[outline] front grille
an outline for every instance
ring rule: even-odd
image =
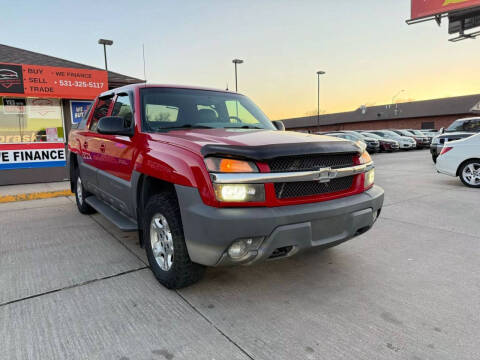
[[[321,183],[316,181],[296,182],[288,183],[275,183],[275,189],[276,197],[279,199],[285,199],[309,196],[319,195],[343,191],[345,191],[351,188],[354,180],[354,176],[348,176],[350,177],[337,178],[325,183]]]
[[[352,154],[337,154],[335,155],[309,155],[298,157],[285,157],[273,159],[268,162],[271,172],[281,172],[304,171],[308,171],[317,170],[321,168],[330,167],[333,169],[354,166],[354,159]]]

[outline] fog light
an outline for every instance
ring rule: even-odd
[[[366,173],[365,172],[364,184],[364,188],[367,188],[373,185],[375,176],[375,171],[376,170],[372,169],[371,170]]]
[[[232,244],[228,249],[228,254],[231,258],[235,260],[239,260],[245,257],[249,252],[253,251],[258,250],[264,238],[265,237],[254,237],[252,238],[248,238],[236,240]]]
[[[234,259],[238,259],[243,257],[247,254],[249,247],[252,243],[252,239],[244,239],[236,241],[232,244],[228,250],[228,253],[230,257]]]

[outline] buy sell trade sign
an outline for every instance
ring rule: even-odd
[[[108,76],[107,71],[101,70],[80,69],[33,65],[4,63],[0,63],[0,95],[30,97],[68,98],[73,99],[93,99],[98,95],[108,89]]]

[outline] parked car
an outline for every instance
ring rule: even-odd
[[[426,133],[419,130],[413,129],[408,129],[406,130],[416,136],[420,137],[424,137],[426,138],[428,142],[428,146],[424,146],[424,147],[428,147],[430,144],[433,137],[430,133]]]
[[[322,133],[322,135],[330,136],[347,140],[351,141],[357,144],[360,148],[365,149],[368,151],[367,146],[367,145],[361,138],[351,134],[349,134],[338,132],[324,132],[326,133]]]
[[[392,152],[400,150],[399,149],[399,142],[397,141],[384,138],[374,133],[362,132],[361,134],[374,139],[378,140],[380,147],[380,151],[388,152]]]
[[[428,148],[430,144],[427,137],[422,134],[422,135],[418,136],[407,130],[401,129],[392,129],[390,130],[394,132],[401,136],[411,137],[415,140],[417,149]]]
[[[422,131],[422,133],[430,139],[430,145],[432,142],[433,138],[439,134],[437,130],[436,132],[435,130],[433,131]]]
[[[444,174],[460,178],[464,185],[469,187],[480,188],[480,133],[460,140],[450,141],[445,144],[437,160],[436,167],[437,171]]]
[[[362,134],[361,132],[350,130],[343,130],[339,132],[341,132],[346,134],[350,134],[358,137],[364,142],[367,144],[367,151],[369,151],[369,153],[376,153],[380,151],[380,144],[378,140],[372,137],[367,136]]]
[[[400,149],[404,150],[408,150],[415,149],[416,147],[416,141],[411,137],[401,136],[396,133],[392,131],[386,130],[371,130],[366,132],[374,134],[381,136],[383,138],[397,141],[399,144]]]
[[[446,129],[441,129],[438,135],[433,138],[430,147],[430,151],[432,156],[432,160],[436,163],[437,158],[446,142],[462,139],[473,135],[480,132],[480,117],[474,117],[472,118],[467,118],[459,119],[455,121]]]
[[[73,128],[69,135],[68,157],[71,189],[75,193],[77,208],[83,215],[97,211],[124,231],[139,231],[140,244],[144,246],[151,269],[159,282],[169,288],[181,288],[200,280],[205,266],[250,265],[269,259],[285,258],[314,247],[331,247],[364,233],[373,226],[383,205],[383,190],[374,184],[374,165],[368,153],[352,142],[330,137],[284,131],[283,123],[270,121],[252,101],[240,94],[211,89],[143,84],[134,84],[102,93],[77,128]]]

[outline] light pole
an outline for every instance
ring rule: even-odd
[[[97,43],[103,45],[104,51],[105,69],[106,70],[108,71],[107,59],[106,48],[107,44],[109,46],[113,45],[113,41],[111,40],[103,39],[99,39]]]
[[[237,64],[242,64],[244,61],[240,59],[235,59],[231,61],[234,63],[235,67],[235,91],[238,92],[237,74]]]
[[[327,73],[323,71],[317,71],[317,93],[317,126],[321,125],[320,124],[320,75],[323,75]]]

